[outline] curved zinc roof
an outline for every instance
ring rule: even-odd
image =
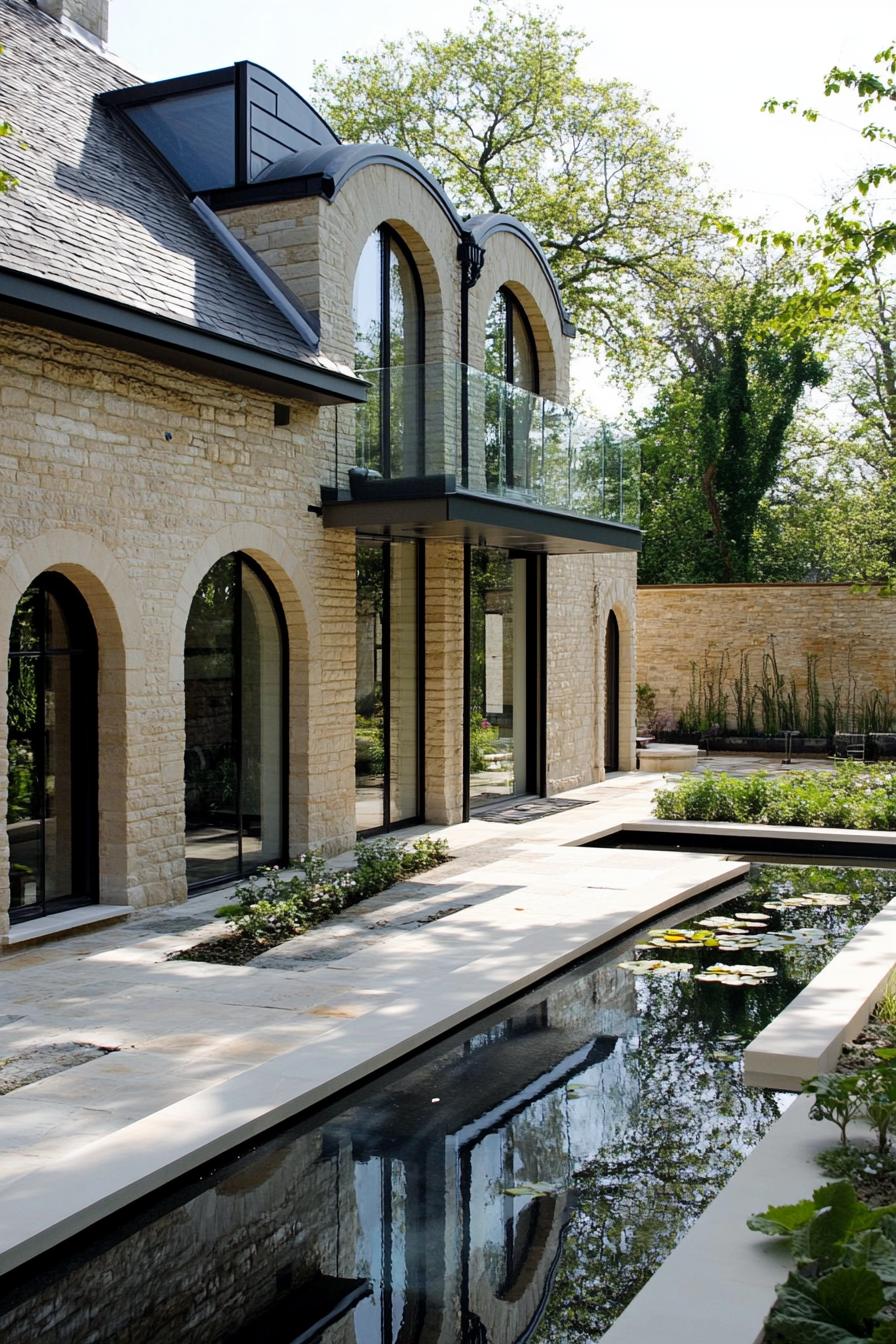
[[[283,196],[288,196],[290,182],[297,186],[311,178],[320,178],[324,194],[332,199],[357,171],[375,164],[380,164],[408,173],[424,187],[447,217],[459,238],[468,235],[483,249],[489,237],[497,232],[509,233],[520,239],[532,252],[552,291],[566,335],[575,335],[575,327],[569,320],[555,276],[538,241],[524,223],[509,214],[493,213],[462,219],[442,185],[408,152],[383,144],[347,144],[339,143],[318,146],[282,157],[272,164],[255,178],[253,185],[283,183]],[[270,190],[265,193],[266,199],[272,198]]]

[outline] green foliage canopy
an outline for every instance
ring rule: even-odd
[[[577,68],[587,40],[581,31],[562,26],[553,15],[481,3],[464,31],[447,30],[435,40],[416,32],[403,42],[385,41],[372,53],[346,55],[340,66],[315,68],[315,95],[324,113],[346,142],[387,142],[413,154],[440,180],[462,213],[511,212],[525,222],[542,244],[581,335],[629,370],[644,363],[656,292],[673,293],[682,268],[707,241],[719,202],[709,190],[704,172],[691,166],[681,147],[679,131],[629,85],[615,79],[585,80]]]

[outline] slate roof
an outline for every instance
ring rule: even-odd
[[[24,0],[0,0],[0,112],[14,126],[14,134],[0,142],[0,162],[19,179],[19,186],[0,200],[0,266],[22,274],[55,283],[273,355],[313,368],[352,374],[303,344],[297,332],[195,213],[182,191],[122,122],[118,114],[95,103],[95,94],[140,82],[111,60],[65,34],[58,23]]]

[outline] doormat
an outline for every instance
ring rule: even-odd
[[[589,804],[595,800],[581,799],[543,798],[524,802],[506,807],[487,811],[475,816],[475,820],[508,824],[521,824],[551,816],[561,812]]]

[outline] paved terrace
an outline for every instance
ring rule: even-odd
[[[0,1083],[21,1070],[33,1077],[40,1059],[27,1052],[70,1049],[74,1041],[111,1051],[0,1095],[0,1188],[29,1175],[160,1110],[306,1045],[342,1041],[372,1013],[363,1037],[385,1012],[406,1013],[410,1002],[439,995],[440,978],[481,963],[500,985],[502,958],[538,967],[541,948],[545,967],[558,953],[567,960],[664,907],[730,880],[743,869],[718,857],[684,853],[592,850],[573,847],[627,822],[648,818],[659,776],[631,773],[563,795],[577,806],[523,824],[477,820],[441,831],[455,856],[449,863],[359,904],[322,928],[291,941],[242,967],[167,961],[168,955],[224,931],[214,912],[228,897],[221,890],[176,906],[154,909],[90,933],[7,951],[0,960]],[[774,758],[716,757],[702,769],[774,767]],[[422,827],[401,834],[408,837],[428,832]]]

